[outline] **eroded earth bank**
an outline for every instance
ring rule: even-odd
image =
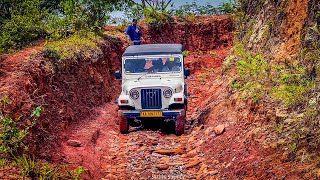
[[[227,73],[224,65],[225,59],[232,52],[234,27],[233,18],[226,16],[198,18],[196,22],[184,21],[166,25],[157,31],[152,31],[147,25],[142,25],[144,36],[143,43],[182,43],[186,49],[186,66],[191,68],[191,75],[187,81],[189,92],[189,109],[187,115],[187,126],[186,135],[176,136],[165,131],[158,125],[151,123],[143,128],[131,128],[130,133],[124,135],[119,133],[117,113],[117,106],[114,100],[120,91],[120,83],[113,76],[114,71],[120,68],[121,56],[128,44],[124,34],[115,27],[106,27],[104,40],[99,45],[99,51],[94,53],[94,58],[79,57],[75,60],[61,63],[49,58],[43,50],[43,42],[37,42],[36,46],[25,49],[17,53],[1,57],[0,72],[0,92],[10,97],[12,102],[4,109],[13,116],[27,119],[32,109],[40,105],[44,107],[44,112],[30,131],[30,135],[26,140],[31,154],[42,160],[58,164],[67,164],[72,167],[84,166],[86,170],[83,179],[245,179],[259,179],[296,178],[305,173],[304,165],[299,166],[282,159],[282,154],[275,154],[275,149],[263,143],[266,136],[260,133],[264,121],[258,122],[253,120],[259,117],[258,112],[265,112],[264,107],[255,105],[252,101],[242,101],[240,95],[232,91],[230,86],[233,69]],[[267,121],[273,112],[261,115]],[[30,121],[20,122],[22,126],[27,125]],[[9,168],[7,174],[14,173]]]

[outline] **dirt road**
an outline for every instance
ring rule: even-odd
[[[156,127],[152,129],[131,129],[130,133],[125,135],[119,134],[117,122],[117,105],[114,103],[110,103],[96,110],[96,118],[86,120],[84,124],[75,126],[70,133],[68,141],[64,142],[61,151],[64,156],[64,161],[72,164],[85,166],[89,170],[86,178],[125,179],[197,179],[213,177],[219,172],[211,166],[215,163],[210,156],[206,156],[203,151],[203,147],[207,141],[216,137],[213,127],[205,126],[201,120],[202,114],[205,113],[205,107],[208,100],[215,101],[215,93],[221,86],[221,81],[214,81],[218,78],[221,71],[221,64],[227,53],[228,49],[222,49],[209,53],[195,52],[191,53],[186,60],[187,66],[191,67],[193,74],[188,81],[189,91],[189,99],[190,105],[187,117],[187,133],[180,137],[163,132]]]

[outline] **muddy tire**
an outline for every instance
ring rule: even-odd
[[[178,136],[182,135],[183,134],[184,134],[185,127],[185,123],[186,119],[184,116],[182,116],[178,118],[177,119],[175,122],[175,134]]]
[[[124,134],[128,133],[129,127],[129,123],[127,118],[121,117],[120,120],[120,125],[119,123],[120,127],[120,131],[123,135]]]

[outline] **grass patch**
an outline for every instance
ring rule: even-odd
[[[233,62],[235,64],[237,71],[237,76],[231,84],[232,89],[243,91],[244,97],[251,98],[256,102],[260,99],[267,96],[275,100],[288,107],[295,106],[303,101],[305,94],[309,92],[314,88],[315,82],[309,78],[308,74],[305,67],[301,63],[297,62],[292,64],[284,63],[280,65],[268,63],[264,58],[262,54],[258,54],[254,55],[249,53],[244,50],[244,46],[241,44],[236,44],[234,48],[237,61]],[[230,66],[230,62],[228,62],[228,66]]]
[[[94,62],[98,60],[102,54],[102,50],[98,47],[98,42],[102,42],[102,38],[91,33],[89,33],[85,35],[81,34],[75,34],[70,37],[58,41],[50,42],[46,45],[43,51],[46,56],[50,58],[52,58],[60,62],[62,62],[68,60],[90,60],[94,61]]]
[[[29,157],[30,156],[22,155],[15,159],[15,161],[21,172],[22,177],[29,177],[32,179],[69,179],[80,180],[82,175],[85,171],[85,168],[81,166],[72,170],[69,169],[66,165],[54,166],[48,163],[44,163],[40,161],[36,161]]]
[[[185,57],[189,55],[190,53],[190,51],[186,50],[185,49],[182,53],[183,56]]]

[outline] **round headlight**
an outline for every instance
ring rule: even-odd
[[[172,89],[167,89],[163,91],[163,95],[165,98],[169,98],[172,97],[173,92]]]
[[[130,99],[131,97],[134,101],[135,100],[139,98],[139,91],[137,90],[130,90],[130,93],[129,91]]]

